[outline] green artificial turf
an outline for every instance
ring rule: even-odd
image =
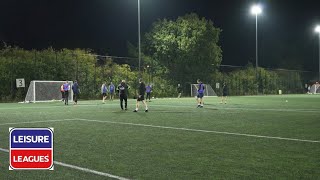
[[[64,106],[62,102],[25,104],[12,103],[0,104],[0,148],[9,149],[9,127],[54,127],[54,160],[72,165],[131,179],[319,179],[320,172],[320,95],[282,95],[280,96],[254,96],[230,97],[227,104],[220,104],[220,99],[216,97],[205,98],[204,108],[196,108],[197,104],[194,98],[153,99],[149,104],[149,113],[144,113],[142,105],[138,113],[133,113],[135,101],[129,100],[129,111],[120,111],[119,100],[107,101],[105,105],[98,101],[79,101],[78,105]],[[106,177],[58,165],[54,166],[54,171],[9,171],[9,153],[0,151],[0,179],[110,179]]]

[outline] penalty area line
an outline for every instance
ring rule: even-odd
[[[114,175],[107,173],[94,170],[90,169],[77,166],[61,162],[57,161],[54,161],[54,164],[57,165],[73,169],[89,173],[101,176],[112,178],[120,180],[129,180],[129,179],[122,177]],[[4,152],[9,153],[9,150],[7,149],[0,148],[0,151]]]

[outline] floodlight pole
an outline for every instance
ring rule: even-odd
[[[256,50],[256,66],[255,71],[256,81],[258,81],[258,13],[255,13],[256,27],[256,35],[255,33],[256,37],[256,48],[255,46]],[[258,82],[257,89],[257,95],[259,92],[259,84]]]
[[[141,78],[141,42],[140,27],[140,0],[138,0],[138,49],[139,53],[138,51],[139,66],[139,78]]]
[[[319,67],[318,72],[319,70],[318,75],[318,81],[320,81],[320,32],[318,32],[319,36],[319,46],[318,44],[319,48],[319,52],[318,57],[319,55],[318,59],[319,57]]]
[[[257,33],[258,29],[258,14],[257,13],[255,14],[256,18],[256,70],[257,72],[258,64],[258,31]]]
[[[317,25],[315,28],[315,32],[318,33],[319,37],[319,45],[318,43],[319,49],[319,51],[318,54],[319,52],[318,56],[319,60],[319,64],[317,65],[319,65],[318,74],[318,81],[320,81],[320,25]]]

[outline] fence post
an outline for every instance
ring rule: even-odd
[[[11,57],[11,74],[10,72],[11,76],[11,97],[13,101],[14,96],[14,92],[13,81],[13,69],[14,71],[13,66],[13,57]]]

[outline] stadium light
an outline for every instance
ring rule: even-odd
[[[318,53],[319,59],[319,67],[318,72],[319,70],[318,74],[319,72],[318,77],[318,81],[320,81],[320,25],[317,25],[315,28],[315,32],[319,34],[319,55]]]
[[[315,32],[320,33],[320,25],[317,25],[315,29]]]
[[[262,10],[260,6],[258,5],[253,5],[251,9],[251,13],[255,15],[257,15],[263,12],[262,11]]]

